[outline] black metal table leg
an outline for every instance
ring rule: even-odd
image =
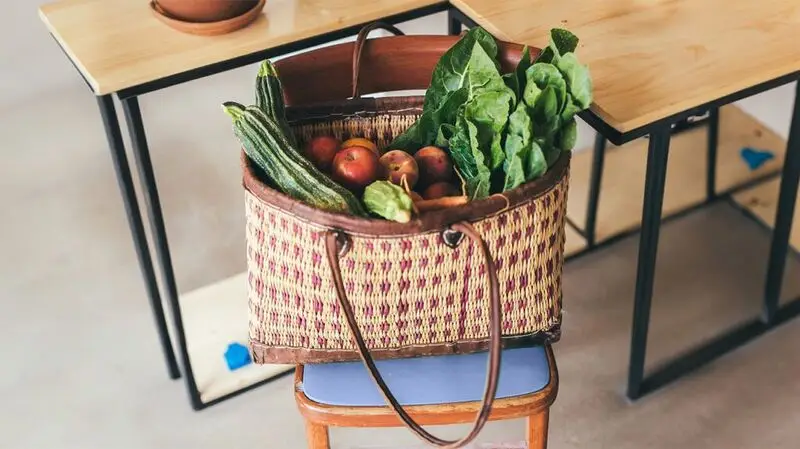
[[[110,95],[98,96],[97,100],[105,130],[116,175],[121,193],[140,268],[143,275],[161,346],[165,357],[170,378],[175,379],[180,378],[180,373],[166,323],[155,273],[143,225],[140,211],[124,146],[113,100]]]
[[[130,97],[122,100],[122,104],[126,119],[144,195],[145,204],[148,214],[156,251],[162,273],[162,279],[171,311],[187,388],[192,406],[196,411],[203,407],[194,377],[188,353],[185,333],[182,320],[177,287],[174,275],[160,202],[140,109],[137,97]]]
[[[455,8],[449,8],[447,13],[448,19],[448,34],[452,36],[456,36],[460,34],[462,30],[462,22],[458,18],[455,13]]]
[[[789,241],[798,191],[798,183],[800,179],[800,81],[796,86],[796,90],[793,114],[780,186],[774,231],[772,237],[766,280],[763,315],[763,319],[769,324],[773,321],[778,307],[785,267],[785,262],[789,246]]]
[[[601,133],[597,132],[595,136],[591,173],[590,176],[590,186],[585,226],[585,235],[589,249],[594,246],[596,242],[596,224],[602,178],[607,140]]]
[[[671,130],[669,125],[650,133],[645,184],[641,233],[640,238],[631,341],[627,395],[633,400],[641,395],[641,386],[644,375],[644,369],[650,313],[650,309],[653,291],[662,206],[666,177]]]
[[[714,107],[709,112],[707,134],[707,168],[706,191],[707,201],[712,201],[716,196],[716,182],[717,160],[718,137],[719,127],[719,108]]]

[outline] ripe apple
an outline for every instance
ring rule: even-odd
[[[332,168],[332,175],[333,179],[347,188],[354,191],[359,191],[379,178],[383,171],[377,155],[369,149],[359,146],[355,146],[345,148],[338,152],[333,159]]]
[[[313,138],[306,144],[304,154],[316,167],[325,172],[329,172],[331,167],[332,162],[336,154],[340,148],[340,144],[339,140],[332,136],[319,136]]]
[[[342,144],[342,148],[347,148],[355,146],[359,146],[370,149],[372,151],[378,156],[380,157],[380,153],[375,143],[365,138],[357,137],[355,138],[351,138],[347,140]]]
[[[458,196],[462,194],[461,190],[454,185],[446,182],[439,182],[432,184],[426,188],[422,195],[425,200],[429,200],[436,199],[444,197],[453,196]]]
[[[384,168],[390,182],[397,185],[404,186],[402,182],[403,176],[407,180],[409,189],[414,187],[418,180],[419,173],[416,160],[411,155],[401,150],[391,150],[380,157],[380,161]]]
[[[448,155],[443,149],[433,146],[426,146],[417,151],[414,156],[419,169],[419,179],[421,185],[430,185],[439,182],[448,182],[453,180],[453,165]]]

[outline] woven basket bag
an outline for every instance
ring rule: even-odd
[[[406,224],[330,213],[305,205],[273,189],[258,178],[250,161],[243,153],[251,352],[255,363],[320,363],[361,359],[401,419],[428,442],[445,447],[459,447],[474,438],[487,419],[496,388],[502,347],[515,347],[554,342],[560,338],[563,249],[570,154],[565,154],[543,177],[511,191],[455,208],[426,212]],[[365,40],[371,29],[380,27],[402,35],[398,29],[382,23],[363,28],[355,43],[340,44],[281,59],[276,64],[284,89],[287,117],[300,146],[316,135],[333,135],[338,138],[367,137],[383,148],[422,114],[423,97],[360,98],[360,92],[387,92],[427,88],[436,62],[459,38],[454,36],[397,36]],[[489,350],[488,379],[482,410],[470,435],[458,441],[445,441],[426,433],[404,412],[382,380],[373,359],[476,352]],[[501,65],[505,73],[513,69],[521,56],[522,46],[499,41]]]

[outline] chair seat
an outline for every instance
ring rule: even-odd
[[[488,354],[484,353],[383,360],[376,361],[376,365],[390,389],[402,405],[427,405],[476,401],[480,401],[483,393]],[[355,362],[304,365],[303,392],[309,399],[318,403],[335,406],[385,406],[385,401],[361,361]],[[550,369],[545,347],[507,349],[502,352],[497,398],[506,398],[534,393],[546,387],[550,381]]]

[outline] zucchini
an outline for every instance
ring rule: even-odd
[[[298,152],[281,131],[280,126],[260,108],[256,106],[244,106],[234,102],[225,102],[222,107],[233,120],[234,132],[242,144],[246,153],[256,165],[262,169],[279,190],[294,198],[319,209],[361,216],[367,216],[361,203],[352,193],[329,178]]]
[[[256,106],[277,122],[288,140],[294,145],[297,145],[294,134],[286,119],[282,85],[275,66],[268,60],[264,60],[260,66],[256,78],[255,94]]]

